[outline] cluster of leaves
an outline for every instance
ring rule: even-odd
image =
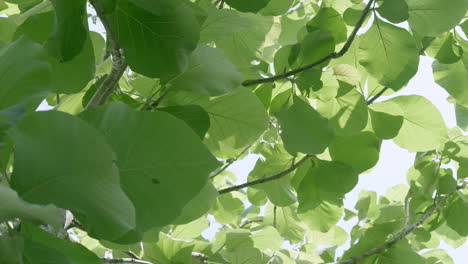
[[[232,264],[313,263],[454,263],[444,251],[436,249],[441,240],[458,247],[468,235],[468,194],[464,191],[468,168],[468,138],[462,134],[468,127],[468,50],[468,22],[463,21],[468,8],[467,0],[303,0],[119,0],[4,0],[0,0],[0,223],[0,263],[228,263]],[[414,165],[408,172],[408,185],[396,186],[380,197],[374,192],[363,191],[354,209],[343,207],[343,197],[355,187],[361,175],[377,165],[382,140],[391,140],[404,149],[417,153]],[[456,107],[458,127],[448,130],[437,108],[425,97],[397,95],[418,71],[420,55],[433,57],[434,80],[449,93]],[[261,155],[245,184],[235,185],[236,177],[225,169],[249,153]],[[89,16],[103,24],[106,36],[90,31]],[[213,224],[222,224],[211,242],[200,234]],[[349,234],[335,224],[341,220],[358,222]],[[54,108],[49,111],[35,111],[44,100]],[[350,241],[350,247],[340,256],[335,255],[337,248]],[[391,99],[375,103],[381,96],[396,93]]]

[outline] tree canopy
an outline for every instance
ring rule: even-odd
[[[44,263],[87,264],[109,263],[172,264],[199,263],[226,264],[338,264],[455,263],[439,246],[442,241],[458,248],[468,236],[468,55],[467,0],[47,0],[0,0],[0,264],[40,264]],[[370,172],[379,161],[382,141],[390,140],[416,156],[407,174],[407,185],[392,186],[384,196],[370,190],[362,191],[353,209],[344,205],[344,196],[355,188],[362,174]],[[457,126],[449,129],[436,106],[423,96],[399,94],[418,71],[421,56],[431,57],[434,81],[447,91],[456,110]],[[231,165],[252,153],[260,157],[244,183],[228,170]],[[349,233],[337,224],[340,220],[355,224]],[[46,102],[53,109],[37,112],[37,108]],[[210,241],[202,232],[212,232]]]

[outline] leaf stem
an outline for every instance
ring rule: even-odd
[[[311,155],[306,155],[306,156],[296,163],[287,169],[271,176],[247,182],[246,183],[234,186],[219,190],[218,192],[220,195],[240,190],[244,188],[264,183],[278,179],[279,179],[287,175],[292,172],[300,166],[306,161],[310,158],[314,156]]]
[[[220,169],[208,178],[211,179],[212,179],[219,175],[223,172],[230,166],[235,162],[244,154],[251,148],[253,144],[250,144],[239,153],[235,158],[231,159]]]
[[[282,79],[284,79],[290,76],[300,73],[304,71],[315,67],[319,65],[332,59],[336,59],[341,57],[348,51],[356,36],[360,28],[362,27],[374,1],[375,0],[369,0],[369,1],[366,7],[363,11],[361,16],[351,34],[339,52],[334,52],[329,54],[315,62],[293,70],[280,74],[267,78],[256,79],[252,80],[246,80],[241,84],[246,87],[266,83],[273,82]]]
[[[113,259],[105,258],[101,258],[102,262],[102,263],[107,264],[156,264],[151,262],[140,260],[132,258],[117,258]]]

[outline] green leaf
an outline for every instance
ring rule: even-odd
[[[450,264],[454,264],[453,260],[444,250],[440,249],[436,249],[429,251],[422,254],[421,256],[427,259],[426,264],[435,264],[439,263]]]
[[[235,250],[235,251],[224,254],[227,260],[232,264],[254,264],[263,263],[262,260],[262,254],[258,249],[254,248],[242,248]]]
[[[71,263],[76,264],[83,263],[96,264],[103,263],[95,254],[84,247],[83,245],[66,240],[60,239],[52,234],[45,231],[38,227],[32,225],[28,223],[22,223],[21,232],[27,237],[36,243],[46,246],[61,253],[69,259]]]
[[[118,170],[114,163],[116,156],[99,133],[85,122],[76,117],[60,112],[37,112],[24,118],[11,133],[15,146],[14,170],[11,179],[11,186],[17,191],[21,198],[27,201],[40,204],[48,204],[53,203],[59,207],[69,209],[92,236],[109,240],[115,240],[135,227],[135,215],[132,203],[121,189]]]
[[[368,120],[368,109],[366,101],[360,93],[353,89],[347,93],[325,102],[319,101],[317,110],[323,117],[330,119],[335,128],[336,134],[339,135],[354,135],[362,131],[366,127]]]
[[[0,36],[0,48],[1,48],[8,43],[10,43],[13,38],[17,26],[11,18],[5,17],[1,17],[0,20],[0,32],[3,32]]]
[[[183,122],[164,112],[138,112],[121,103],[115,103],[104,107],[100,107],[86,111],[81,116],[105,135],[107,140],[116,152],[115,162],[120,171],[121,186],[136,208],[137,230],[142,232],[154,227],[161,227],[174,221],[193,197],[200,192],[207,182],[209,173],[218,167],[219,163],[209,152],[195,133]]]
[[[4,47],[0,51],[0,83],[2,84],[0,88],[0,109],[4,109],[19,103],[45,98],[48,92],[52,90],[51,79],[51,66],[47,60],[47,56],[41,45],[34,42],[25,37],[24,36]]]
[[[183,225],[178,225],[173,229],[171,233],[171,237],[178,239],[184,240],[188,240],[193,239],[199,236],[203,231],[209,227],[209,222],[205,217],[201,217],[193,221]]]
[[[53,263],[70,264],[74,264],[72,260],[57,250],[38,243],[31,240],[24,240],[23,264],[44,264]],[[40,260],[40,262],[37,261]]]
[[[255,25],[246,17],[241,16],[236,12],[232,10],[222,9],[218,9],[211,3],[207,0],[205,0],[200,2],[200,6],[206,11],[208,16],[204,23],[201,25],[200,38],[200,42],[204,43],[208,43],[212,41],[216,41],[232,35],[244,29],[250,28]]]
[[[237,9],[238,11],[256,13],[262,9],[267,6],[270,1],[271,0],[226,0],[225,2],[231,7]]]
[[[175,224],[186,224],[200,217],[209,211],[213,206],[218,196],[218,192],[211,183],[207,183],[203,189],[187,203],[180,214],[175,221],[172,222]]]
[[[393,23],[400,23],[405,21],[409,18],[409,14],[408,5],[405,1],[407,0],[384,0],[377,10],[382,17]]]
[[[397,136],[400,130],[404,120],[403,115],[403,111],[398,104],[388,101],[383,102],[375,103],[371,105],[369,111],[373,130],[378,137],[382,139],[391,139]]]
[[[227,193],[222,195],[217,198],[215,203],[212,209],[212,213],[216,220],[218,222],[222,224],[236,224],[240,220],[239,216],[244,210],[244,205],[240,199],[234,197],[231,193]]]
[[[274,225],[278,231],[285,239],[289,240],[293,243],[298,243],[303,241],[305,232],[307,228],[305,224],[301,222],[296,213],[296,207],[298,206],[293,205],[286,207],[276,207],[271,203],[267,204],[264,219],[264,224],[270,226]]]
[[[448,139],[447,130],[443,118],[438,110],[430,101],[423,97],[414,95],[408,96],[399,96],[387,101],[398,104],[402,110],[404,120],[401,128],[398,134],[394,139],[395,143],[401,147],[413,152],[416,151],[426,151],[434,149],[445,143]]]
[[[419,0],[406,0],[408,5],[409,15],[408,21],[411,29],[419,35],[435,37],[455,27],[460,22],[467,12],[468,4],[465,0],[449,0],[445,1],[433,0],[427,0],[423,1]],[[437,24],[432,22],[437,21]]]
[[[343,42],[347,40],[347,29],[342,17],[336,10],[332,8],[327,8],[325,7],[320,9],[318,13],[307,23],[307,29],[310,33],[319,28],[324,29],[330,31],[334,39],[337,44]]]
[[[455,63],[460,60],[464,52],[464,49],[458,43],[455,39],[453,33],[444,33],[433,40],[427,48],[425,52],[432,57],[436,59],[438,63],[443,64],[450,64]]]
[[[217,96],[232,92],[235,88],[239,87],[243,79],[243,77],[230,62],[222,50],[209,47],[205,45],[199,45],[191,55],[189,59],[189,65],[186,71],[170,79],[167,85],[170,89],[193,91],[211,96]]]
[[[332,161],[314,160],[309,168],[305,167],[300,169],[306,170],[306,174],[300,182],[300,185],[296,188],[298,193],[299,207],[298,211],[301,213],[315,208],[325,201],[330,201],[335,204],[337,200],[342,199],[346,193],[352,190],[357,183],[358,179],[358,174],[350,167],[344,164],[338,162]]]
[[[279,16],[285,14],[292,7],[295,2],[295,0],[269,0],[269,2],[266,7],[260,10],[260,14],[264,15],[265,16]]]
[[[295,49],[297,49],[297,53],[295,52],[291,53],[289,59],[289,63],[292,68],[297,68],[306,65],[314,63],[334,52],[335,48],[335,41],[333,36],[329,30],[319,28],[307,34],[304,38],[300,43],[296,44]],[[315,52],[310,52],[312,50]]]
[[[67,94],[80,92],[93,78],[96,70],[94,53],[92,43],[90,37],[87,37],[84,41],[82,49],[76,55],[73,59],[66,61],[60,61],[53,57],[49,57],[48,59],[52,67],[52,83],[54,92]],[[15,38],[19,37],[23,34],[26,35],[33,40],[41,44],[45,42],[50,34],[53,30],[54,12],[50,10],[50,12],[41,13],[31,16],[21,25],[20,25],[15,33]]]
[[[468,227],[466,224],[468,217],[468,199],[466,195],[458,193],[456,193],[453,198],[449,201],[448,205],[444,209],[444,214],[447,220],[447,225],[454,230],[461,236],[467,237],[468,233]]]
[[[260,146],[262,149],[259,153],[263,158],[258,159],[253,170],[249,174],[248,179],[249,181],[256,180],[274,175],[289,168],[292,164],[293,158],[285,149],[281,144],[276,144],[274,147],[267,144],[264,144]],[[289,206],[297,200],[290,184],[290,177],[286,176],[276,180],[253,186],[253,188],[259,189],[264,191],[272,203],[278,206]]]
[[[315,109],[302,99],[296,96],[292,105],[284,108],[276,114],[277,117],[282,130],[281,136],[285,145],[285,148],[291,153],[297,153],[297,152],[314,155],[324,152],[334,137],[334,130],[332,125],[329,120],[321,116]]]
[[[245,88],[238,88],[232,93],[217,97],[213,97],[209,98],[200,96],[197,97],[190,94],[186,94],[186,98],[178,100],[177,104],[197,104],[204,108],[210,117],[210,127],[204,141],[208,147],[217,157],[227,159],[236,156],[242,149],[256,141],[261,134],[267,129],[269,118],[267,113],[261,101],[249,90]]]
[[[192,263],[192,252],[193,246],[188,243],[178,240],[171,239],[170,237],[163,233],[160,233],[159,241],[156,243],[143,243],[145,259],[155,262],[165,264],[173,264]]]
[[[411,78],[416,74],[419,63],[419,51],[415,41],[408,31],[385,22],[376,18],[371,28],[362,36],[359,47],[359,63],[366,68],[369,73],[381,84],[389,87],[394,90],[398,90],[408,83]]]
[[[86,0],[77,0],[70,2],[66,0],[51,0],[55,10],[55,21],[52,33],[46,43],[46,47],[50,55],[57,59],[60,62],[65,62],[71,60],[80,53],[83,48],[88,37],[88,30],[86,6],[87,2]]]
[[[312,209],[303,212],[299,211],[298,217],[304,223],[312,230],[323,232],[327,232],[331,229],[336,226],[337,222],[341,219],[344,211],[343,203],[337,199],[332,201],[322,201],[319,205]]]
[[[31,221],[36,222],[43,224],[49,224],[57,230],[59,230],[63,224],[62,217],[59,209],[52,205],[43,206],[29,203],[21,199],[14,190],[8,188],[0,185],[0,200],[3,202],[0,206],[0,222],[4,222],[8,220],[13,220],[14,218],[18,218]]]
[[[203,139],[210,126],[210,121],[208,113],[201,107],[196,105],[186,105],[184,106],[171,106],[162,108],[158,108],[159,111],[167,112],[183,121],[189,126],[190,126],[195,133],[202,139]]]
[[[112,27],[115,31],[117,39],[124,50],[126,59],[132,70],[149,77],[163,77],[183,72],[189,67],[189,57],[192,51],[195,50],[199,37],[200,26],[192,10],[188,5],[181,1],[172,1],[168,0],[158,1],[156,5],[146,0],[140,0],[139,6],[137,5],[130,0],[116,0],[113,12],[108,15]],[[145,5],[146,9],[139,7]]]
[[[13,237],[4,236],[0,236],[0,263],[11,264],[23,264],[22,257],[22,253],[24,245],[24,242],[22,238],[17,236]]]
[[[464,130],[467,130],[468,128],[468,107],[463,106],[458,104],[456,104],[455,108],[455,112],[456,116],[457,126]]]
[[[334,161],[337,161],[345,164],[353,168],[357,173],[361,173],[375,166],[379,158],[379,154],[381,142],[375,135],[374,133],[366,131],[356,135],[348,137],[338,137],[334,139],[329,148],[330,155]]]

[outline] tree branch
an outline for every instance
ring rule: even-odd
[[[248,187],[264,183],[278,179],[283,177],[287,175],[296,169],[306,161],[310,158],[314,156],[311,155],[307,155],[298,162],[287,169],[283,171],[268,177],[266,177],[248,182],[238,185],[219,190],[218,192],[220,195],[235,191]]]
[[[118,82],[127,68],[127,64],[125,59],[122,54],[120,47],[116,39],[116,37],[110,25],[110,23],[104,13],[101,3],[97,0],[90,0],[91,5],[93,6],[105,29],[108,37],[107,41],[109,41],[111,48],[111,53],[113,61],[112,69],[110,73],[106,79],[97,90],[91,99],[86,107],[86,109],[100,105],[104,104],[112,94]]]
[[[374,100],[376,100],[384,94],[389,88],[390,87],[384,87],[384,88],[371,98],[367,101],[367,105],[370,105],[376,101]]]
[[[241,84],[246,87],[249,86],[277,81],[277,80],[284,79],[290,76],[300,73],[304,71],[315,67],[319,65],[332,59],[336,59],[342,57],[349,49],[357,34],[359,30],[362,26],[370,10],[374,0],[369,0],[369,1],[354,29],[342,48],[339,52],[334,52],[322,58],[315,62],[305,66],[280,74],[267,78],[258,79],[252,80],[246,80]]]
[[[399,242],[421,225],[434,213],[443,206],[446,202],[456,191],[454,191],[441,199],[440,201],[435,203],[421,218],[410,226],[406,226],[402,231],[392,239],[388,241],[383,244],[372,249],[357,256],[352,257],[348,259],[335,262],[329,264],[353,264],[366,258],[380,253],[390,248],[394,245]]]
[[[105,258],[101,258],[102,262],[102,263],[107,264],[156,264],[151,262],[140,260],[132,258],[117,258],[113,259]]]
[[[245,148],[234,158],[230,160],[220,169],[208,178],[211,179],[212,179],[219,175],[223,172],[231,165],[235,162],[245,153],[251,148],[252,144],[251,144]]]

